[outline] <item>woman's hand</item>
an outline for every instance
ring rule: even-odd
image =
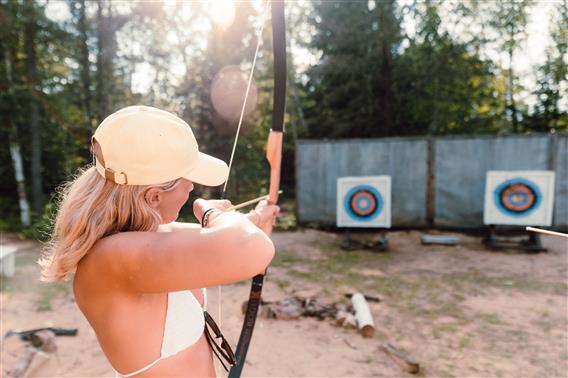
[[[256,207],[251,213],[253,217],[251,219],[257,226],[267,233],[271,231],[272,227],[275,223],[277,217],[280,211],[279,206],[271,204],[269,204],[267,200],[263,200],[258,203]]]
[[[231,202],[228,200],[207,200],[201,198],[194,200],[193,207],[193,211],[195,216],[200,223],[205,212],[210,209],[215,209],[222,212],[229,208],[231,206]]]

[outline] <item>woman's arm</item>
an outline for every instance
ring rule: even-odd
[[[141,292],[161,292],[213,286],[244,280],[264,271],[274,256],[274,247],[271,240],[243,214],[231,212],[218,212],[211,218],[207,228],[186,224],[173,225],[174,232],[124,232],[101,240],[93,251],[92,258],[97,270],[104,271],[113,282],[130,291]],[[250,214],[251,220],[255,214]]]
[[[199,229],[202,227],[198,223],[176,222],[172,222],[168,224],[163,224],[158,227],[158,232],[172,232],[185,230],[190,229]],[[246,214],[243,214],[249,221],[258,226],[261,218],[259,214],[253,211]]]

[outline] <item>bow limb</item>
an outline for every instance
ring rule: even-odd
[[[270,165],[269,203],[276,204],[278,200],[278,193],[280,181],[283,135],[283,125],[285,110],[286,86],[286,40],[285,29],[284,0],[272,1],[272,26],[274,61],[274,93],[272,127],[267,142],[266,157]],[[229,372],[229,377],[234,378],[240,377],[245,361],[261,300],[261,296],[264,274],[259,274],[253,278],[243,325],[235,353],[236,363]],[[270,225],[264,230],[269,237],[272,232],[272,225]]]

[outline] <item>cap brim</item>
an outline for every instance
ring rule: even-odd
[[[183,176],[185,178],[191,181],[202,185],[211,186],[218,186],[224,183],[228,179],[229,169],[227,164],[223,161],[206,154],[199,152],[199,159],[197,164],[193,167],[189,173]]]

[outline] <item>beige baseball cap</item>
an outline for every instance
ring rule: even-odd
[[[160,184],[180,178],[185,178],[193,182],[209,186],[219,186],[227,180],[229,170],[227,164],[221,160],[200,152],[192,130],[186,122],[172,113],[148,106],[131,106],[122,109],[108,116],[97,128],[92,139],[92,147],[97,171],[108,180],[123,185],[145,185]]]

